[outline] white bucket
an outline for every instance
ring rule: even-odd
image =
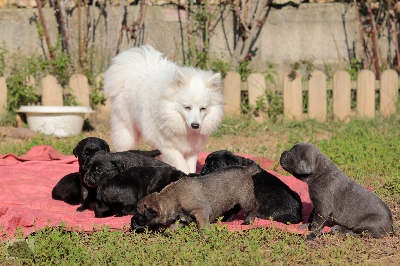
[[[78,106],[21,106],[17,112],[27,113],[26,114],[28,126],[30,130],[43,133],[47,135],[54,135],[58,137],[65,137],[77,135],[81,132],[83,127],[85,114],[95,112],[90,107]]]

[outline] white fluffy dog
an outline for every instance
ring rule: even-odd
[[[168,163],[186,173],[195,173],[198,154],[204,146],[208,136],[217,128],[223,118],[223,96],[221,88],[221,76],[212,72],[186,67],[181,67],[166,59],[163,54],[148,45],[137,48],[133,48],[121,53],[115,57],[105,75],[104,93],[110,97],[111,103],[111,136],[114,147],[117,151],[134,149],[140,135],[151,145],[162,152],[161,158],[164,162]]]

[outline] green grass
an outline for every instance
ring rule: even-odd
[[[212,224],[206,229],[199,232],[193,225],[179,230],[173,233],[154,233],[148,232],[141,234],[123,231],[110,231],[105,227],[94,233],[68,232],[62,226],[42,229],[26,238],[34,243],[34,251],[30,259],[7,260],[7,242],[0,242],[0,264],[15,265],[49,265],[53,264],[68,265],[244,265],[357,265],[400,265],[400,236],[390,236],[383,239],[348,237],[325,235],[315,242],[308,242],[303,235],[294,234],[271,228],[262,228],[236,232],[232,232],[216,224]],[[281,152],[297,142],[306,141],[313,142],[347,174],[361,184],[372,187],[377,195],[387,202],[393,213],[395,225],[399,227],[400,179],[400,118],[364,120],[354,120],[347,124],[337,123],[316,123],[311,121],[286,123],[282,122],[258,124],[245,117],[225,119],[222,125],[212,138],[218,140],[251,136],[256,131],[266,134],[277,134],[283,138],[275,147],[259,148],[254,155],[263,155],[266,149],[275,149]],[[76,143],[85,136],[81,135],[73,138],[59,139],[40,136],[20,143],[0,142],[0,154],[11,152],[20,155],[26,152],[33,146],[48,143],[64,154],[70,154]],[[262,142],[254,145],[263,146]]]

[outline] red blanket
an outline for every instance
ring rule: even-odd
[[[63,223],[66,229],[70,230],[91,232],[105,225],[111,229],[120,230],[129,230],[131,216],[99,218],[95,218],[92,210],[81,212],[76,212],[77,206],[51,199],[51,191],[60,179],[67,174],[77,172],[79,167],[77,160],[74,156],[66,156],[60,153],[50,146],[42,145],[33,147],[27,154],[18,157],[12,154],[0,155],[0,238],[14,236],[16,228],[20,228],[25,235],[48,226],[57,226]],[[240,154],[256,161],[265,169],[282,180],[293,190],[299,194],[303,204],[303,217],[305,222],[312,208],[308,192],[307,185],[291,176],[283,176],[275,172],[267,170],[272,168],[275,162],[271,160]],[[227,225],[229,230],[242,230],[257,227],[268,227],[273,225],[277,228],[299,233],[304,233],[304,229],[300,229],[298,225],[285,225],[281,223],[256,218],[253,225],[240,226],[241,220],[221,224]],[[198,170],[201,168],[208,153],[200,153],[198,163]]]

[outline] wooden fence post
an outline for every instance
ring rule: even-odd
[[[359,72],[357,80],[357,116],[362,117],[374,118],[375,112],[375,77],[374,73],[370,70],[364,69]]]
[[[247,80],[248,84],[248,91],[249,103],[251,106],[255,106],[259,97],[267,96],[265,94],[266,87],[265,80],[264,76],[260,73],[253,73],[251,74],[250,74]]]
[[[57,80],[54,76],[50,75],[46,75],[41,81],[42,87],[42,104],[45,106],[63,106],[63,94],[62,87],[58,84]]]
[[[6,111],[7,103],[7,89],[6,78],[4,77],[0,77],[0,114]]]
[[[351,82],[350,84],[351,79],[350,75],[347,71],[339,70],[334,74],[333,79],[333,111],[334,119],[338,121],[349,122],[350,118],[351,110]]]
[[[301,78],[296,72],[294,79],[287,73],[284,77],[283,99],[284,105],[284,117],[291,119],[295,119],[301,122],[303,114],[303,102]]]
[[[241,91],[241,81],[240,74],[237,72],[233,71],[229,71],[223,81],[223,85],[224,105],[224,109],[225,113],[230,114],[240,114]]]
[[[309,99],[308,110],[309,119],[313,119],[319,122],[325,122],[327,117],[327,95],[326,80],[326,76],[321,70],[316,70],[311,73],[311,76],[309,82],[308,101]]]
[[[85,75],[79,74],[73,74],[70,78],[69,82],[69,86],[71,89],[71,94],[76,97],[75,98],[77,102],[80,106],[85,106],[90,107],[90,96],[89,98],[90,92],[90,88],[87,77]]]
[[[380,85],[380,110],[381,114],[385,117],[389,117],[396,112],[396,106],[398,99],[398,75],[396,71],[388,69],[389,70],[385,70],[381,76]]]

